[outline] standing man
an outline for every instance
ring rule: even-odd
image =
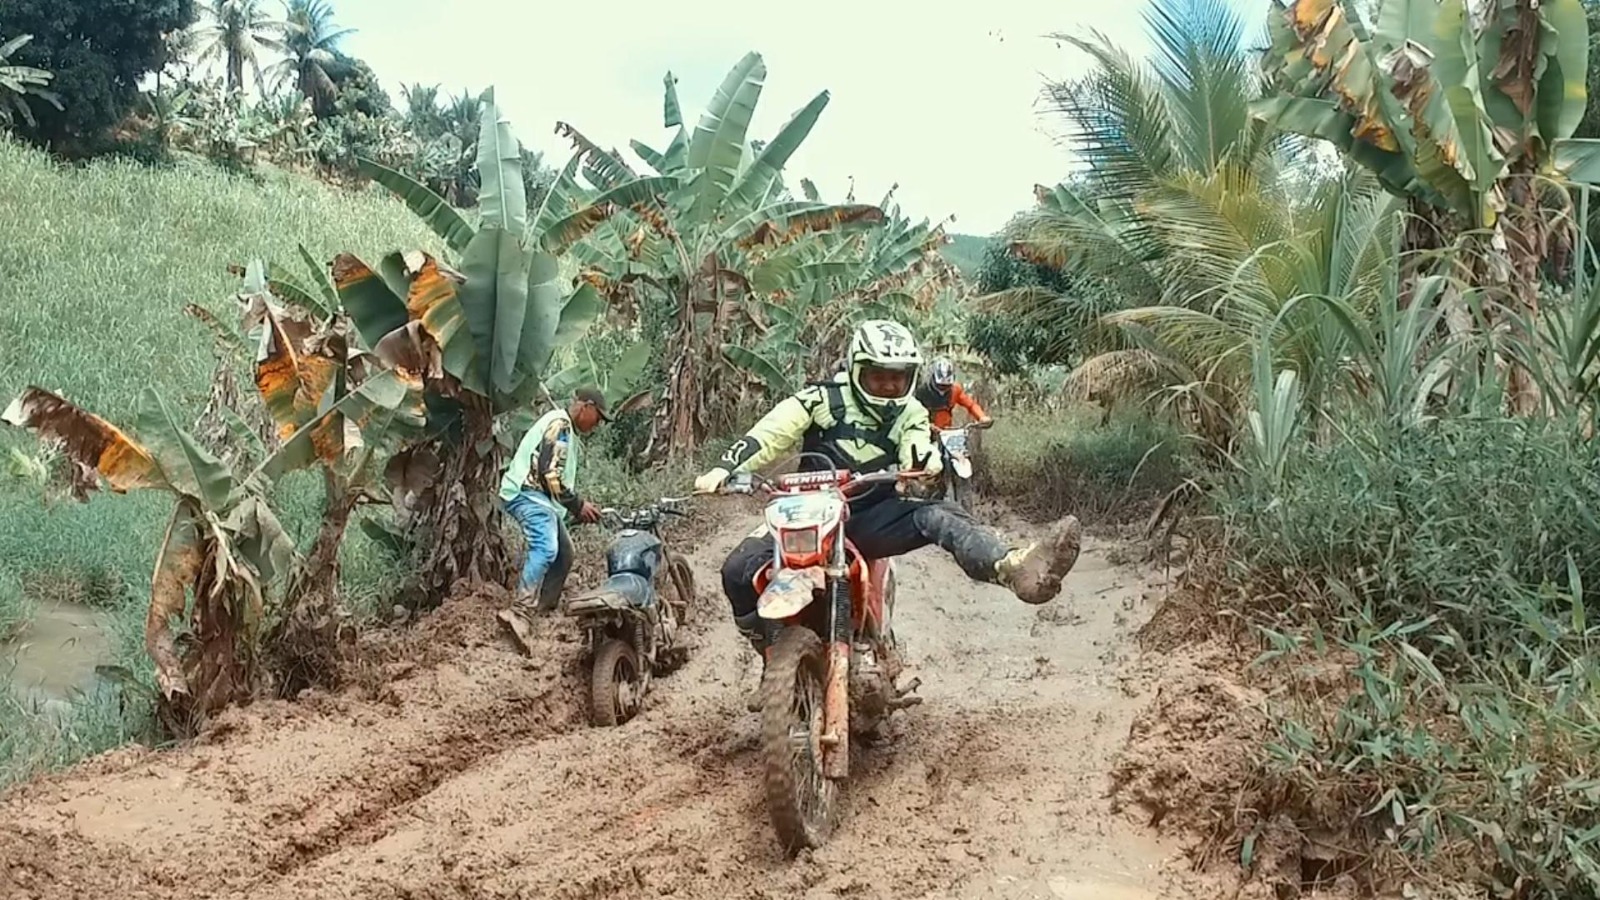
[[[597,389],[587,387],[576,390],[567,408],[550,410],[533,425],[522,439],[503,478],[499,493],[508,514],[517,521],[525,538],[527,550],[514,609],[501,614],[502,618],[523,636],[512,618],[525,618],[555,609],[571,566],[572,548],[565,521],[569,513],[585,525],[600,521],[600,509],[580,497],[575,488],[579,453],[578,436],[591,434],[601,422],[610,420],[603,395]]]

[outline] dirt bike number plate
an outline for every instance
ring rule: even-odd
[[[810,567],[797,569],[777,569],[759,599],[757,611],[764,620],[781,621],[798,614],[812,602],[817,591],[826,586],[826,575],[821,567]]]

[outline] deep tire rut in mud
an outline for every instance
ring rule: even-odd
[[[926,703],[894,716],[885,739],[856,753],[829,843],[791,860],[778,844],[763,800],[759,717],[744,709],[761,667],[711,591],[722,556],[755,522],[746,509],[687,557],[700,587],[688,627],[689,661],[671,676],[655,679],[641,715],[617,729],[588,726],[588,671],[573,627],[556,619],[537,624],[531,658],[515,650],[493,617],[505,595],[493,589],[457,598],[413,627],[369,637],[373,674],[346,692],[231,711],[200,742],[170,751],[125,748],[0,796],[0,898],[368,898],[831,897],[874,898],[1133,898],[1202,896],[1173,850],[1109,809],[1107,772],[1153,681],[1132,650],[1131,636],[1161,595],[1156,572],[1112,563],[1116,546],[1090,541],[1060,601],[1033,609],[993,586],[973,585],[936,549],[900,560],[897,632]]]

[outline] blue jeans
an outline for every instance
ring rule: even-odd
[[[519,585],[521,592],[538,591],[538,608],[542,610],[555,609],[570,569],[573,552],[565,524],[558,514],[525,490],[504,504],[506,511],[519,525],[525,539],[527,550]]]

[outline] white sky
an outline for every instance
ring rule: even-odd
[[[552,133],[555,121],[566,120],[600,144],[625,150],[631,137],[662,148],[668,134],[661,126],[661,76],[672,69],[690,129],[729,68],[749,49],[762,53],[769,72],[750,136],[766,140],[798,108],[824,88],[831,92],[830,104],[786,172],[791,184],[810,176],[828,200],[841,200],[853,175],[859,200],[875,203],[894,182],[903,209],[912,217],[956,215],[953,231],[989,235],[1033,200],[1033,184],[1057,182],[1071,162],[1037,100],[1043,80],[1083,72],[1083,54],[1043,37],[1047,33],[1097,30],[1142,55],[1145,0],[1042,2],[1038,0],[946,0],[947,6],[907,0],[821,0],[770,6],[712,0],[614,0],[596,5],[480,0],[334,0],[340,24],[358,29],[343,48],[373,65],[398,104],[400,82],[440,83],[449,94],[493,84],[523,143],[543,151],[554,166],[563,163],[571,149]],[[1234,0],[1260,20],[1268,0]]]

